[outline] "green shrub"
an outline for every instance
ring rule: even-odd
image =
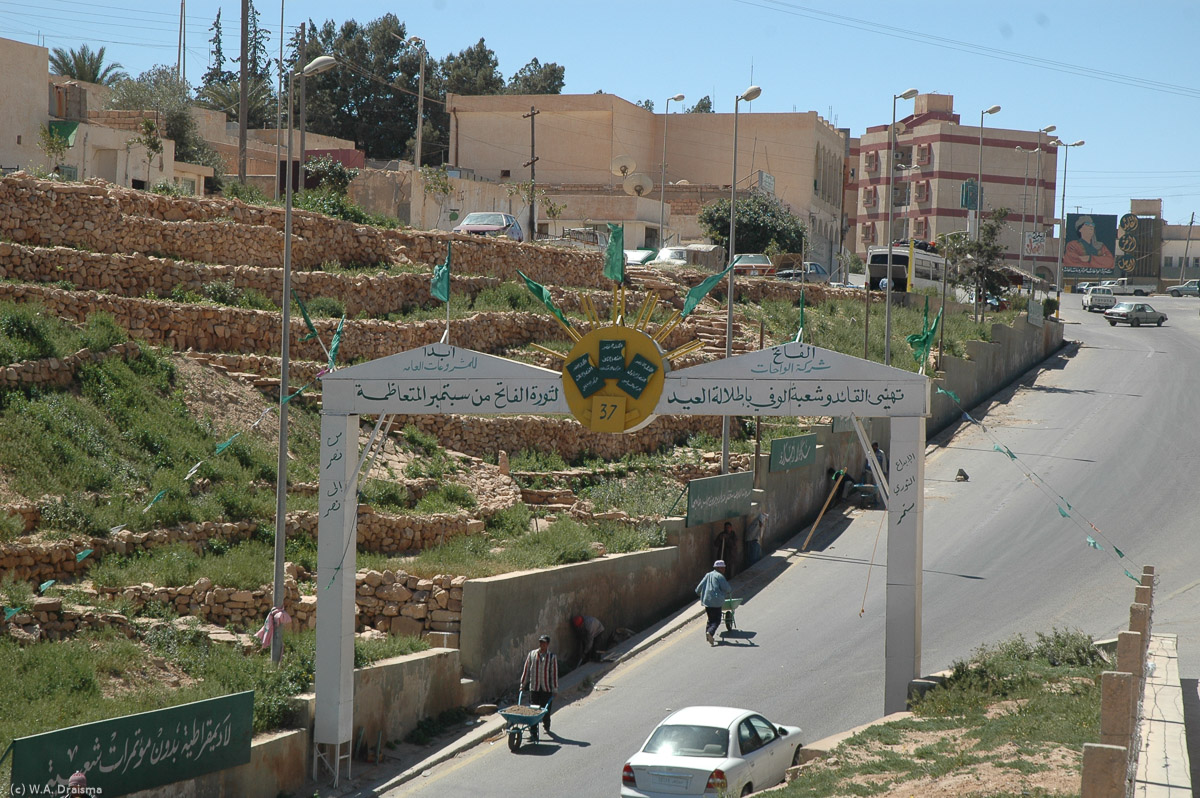
[[[410,424],[404,427],[402,434],[405,441],[413,450],[425,455],[431,455],[440,450],[441,448],[437,438],[432,434],[423,432],[414,425]]]
[[[461,509],[470,509],[476,507],[476,500],[465,486],[453,483],[440,486],[435,490],[424,495],[417,503],[415,509],[419,514],[446,513],[454,513]]]
[[[540,472],[568,470],[568,466],[564,459],[557,452],[525,449],[510,458],[510,469],[514,471]]]
[[[343,301],[337,298],[322,296],[318,296],[311,299],[306,303],[306,307],[311,317],[316,317],[339,318],[345,315],[345,309]]]
[[[263,205],[268,203],[267,197],[257,186],[248,183],[244,184],[236,181],[227,181],[222,188],[222,196],[228,199],[238,199],[248,204]]]
[[[407,489],[404,485],[380,479],[372,479],[367,482],[362,493],[361,502],[381,510],[397,513],[405,511],[412,506],[411,498]]]
[[[305,165],[305,169],[309,175],[317,180],[320,189],[343,196],[347,193],[350,183],[359,173],[357,169],[349,168],[329,155],[308,159]]]
[[[357,224],[372,225],[379,227],[394,228],[399,224],[396,220],[369,213],[344,196],[327,190],[318,189],[299,192],[293,196],[293,205],[297,208],[323,214],[330,217],[352,222]]]
[[[1051,317],[1059,310],[1059,300],[1053,297],[1047,297],[1043,299],[1043,317]]]
[[[89,316],[82,334],[82,345],[95,353],[105,351],[113,346],[126,342],[128,338],[127,332],[117,324],[113,316],[107,313],[96,313]]]
[[[0,304],[0,362],[10,363],[56,356],[60,353],[54,343],[56,336],[53,323],[40,305],[5,303]]]
[[[191,195],[182,185],[168,181],[164,179],[152,185],[150,191],[157,194],[175,197],[187,197]]]
[[[528,506],[523,503],[517,503],[494,514],[485,520],[485,526],[489,533],[498,538],[514,538],[522,536],[528,532],[532,514]]]

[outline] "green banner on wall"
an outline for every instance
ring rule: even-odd
[[[810,433],[793,437],[775,439],[771,440],[769,471],[774,472],[785,471],[803,466],[809,465],[814,462],[817,448],[816,433]]]
[[[736,473],[691,480],[688,484],[687,526],[691,527],[748,514],[750,510],[754,477],[753,472],[740,472]]]
[[[15,795],[63,795],[73,772],[82,771],[87,778],[89,792],[107,797],[125,795],[245,764],[250,762],[254,691],[249,691],[217,698],[85,724],[18,739],[13,741],[11,784]]]

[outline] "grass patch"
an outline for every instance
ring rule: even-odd
[[[666,515],[681,494],[682,486],[667,473],[660,471],[642,471],[620,478],[606,480],[580,490],[581,496],[592,501],[598,511],[621,510],[632,516]]]
[[[250,540],[230,545],[219,544],[198,553],[185,543],[179,542],[155,549],[126,556],[108,556],[90,570],[90,576],[97,587],[121,587],[149,582],[159,587],[178,587],[192,584],[202,576],[210,578],[216,586],[240,589],[256,589],[273,581],[273,548],[270,543],[260,540]]]
[[[18,304],[4,300],[0,305],[0,365],[53,357],[66,357],[83,348],[95,351],[105,351],[114,345],[128,340],[128,335],[115,322],[111,315],[103,313],[93,314],[80,328],[50,314],[44,307],[36,303]]]
[[[803,798],[831,795],[873,795],[900,784],[966,771],[984,764],[1029,778],[1048,768],[1036,756],[1060,747],[1078,751],[1084,743],[1099,740],[1099,675],[1105,666],[1089,637],[1078,632],[1054,630],[1029,643],[1021,636],[978,649],[968,661],[955,662],[952,676],[914,705],[914,717],[871,727],[843,742],[829,760],[805,769],[796,781],[779,791],[781,798]],[[906,739],[916,733],[941,735],[904,754]],[[1018,795],[1050,795],[1034,785]],[[979,783],[979,795],[998,795]],[[1015,746],[1018,755],[1014,757],[1009,746]]]
[[[0,751],[14,738],[79,724],[196,701],[246,690],[255,690],[253,729],[257,732],[286,727],[293,722],[291,697],[311,688],[315,655],[315,632],[284,636],[285,653],[281,667],[276,668],[265,653],[244,654],[234,647],[214,644],[198,632],[166,626],[148,632],[143,642],[129,640],[114,630],[82,633],[72,640],[22,647],[10,638],[0,638],[0,669],[7,674],[5,712],[0,715]],[[386,640],[355,642],[355,666],[427,649],[426,642],[413,638],[393,637]],[[196,682],[174,688],[157,679],[147,661],[149,655],[161,657]],[[0,769],[0,791],[8,792],[9,768]]]
[[[357,568],[393,569],[424,578],[447,573],[475,578],[586,561],[598,556],[591,546],[593,542],[601,542],[609,553],[633,552],[665,545],[665,533],[655,524],[633,525],[610,522],[597,522],[585,525],[569,518],[562,518],[550,524],[541,524],[536,531],[527,526],[532,518],[527,507],[524,514],[514,510],[502,520],[490,519],[486,535],[454,537],[440,546],[422,551],[414,557],[390,558],[380,555],[358,555]]]

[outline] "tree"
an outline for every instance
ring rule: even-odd
[[[146,151],[147,169],[146,187],[149,188],[151,184],[150,177],[151,168],[154,157],[162,154],[164,147],[156,125],[150,118],[143,118],[140,125],[141,133],[136,137],[129,140],[129,144],[136,144],[142,146]]]
[[[537,58],[533,59],[513,75],[509,82],[507,89],[507,94],[560,94],[565,84],[565,68],[554,63],[541,64]]]
[[[210,183],[206,178],[206,190],[219,192],[226,166],[222,157],[200,136],[197,124],[191,114],[191,89],[186,80],[179,77],[172,66],[157,65],[134,79],[124,79],[114,86],[109,98],[109,109],[153,111],[158,115],[157,129],[159,136],[175,141],[175,159],[182,162],[212,166],[215,174]]]
[[[238,121],[240,106],[240,83],[237,76],[227,81],[210,83],[203,86],[197,91],[196,102],[198,106],[226,113],[230,121]],[[248,90],[248,128],[266,128],[275,126],[275,94],[269,82],[260,76],[252,76],[249,81]]]
[[[56,130],[51,129],[48,125],[43,124],[39,126],[39,148],[46,157],[51,166],[52,170],[56,170],[62,163],[70,146],[69,140]]]
[[[232,71],[224,69],[225,61],[222,36],[221,9],[218,9],[217,15],[209,30],[213,32],[213,36],[209,41],[212,46],[211,53],[211,63],[201,79],[201,89],[216,84],[225,84],[237,81],[238,75]]]
[[[635,105],[643,108],[648,111],[653,112],[654,110],[654,101],[650,99],[645,99],[635,103]]]
[[[120,63],[114,62],[104,65],[105,47],[101,46],[98,51],[93,52],[87,44],[83,44],[78,50],[66,50],[62,48],[53,48],[49,59],[51,69],[57,74],[77,80],[101,85],[110,86],[128,77]]]
[[[982,308],[988,294],[998,295],[1006,288],[1007,281],[996,267],[1006,249],[998,240],[1009,212],[1005,207],[994,211],[981,223],[977,239],[966,243],[962,247],[964,258],[960,262],[959,274],[955,284],[969,286],[975,294],[975,320],[980,321]]]
[[[270,58],[267,47],[270,39],[270,31],[261,27],[260,22],[261,15],[254,5],[253,0],[248,2],[249,10],[248,20],[249,48],[248,74],[252,76],[263,79],[269,85],[273,76],[271,71],[275,61]]]
[[[706,95],[699,100],[690,108],[685,113],[713,113],[713,105],[710,96]]]
[[[464,95],[493,95],[503,93],[505,88],[504,80],[499,70],[495,53],[485,45],[485,41],[482,37],[474,46],[461,51],[456,55],[449,55],[442,61],[442,69],[446,77],[446,92]]]
[[[804,224],[774,196],[755,191],[738,199],[736,206],[736,245],[737,253],[762,253],[768,250],[795,253],[803,253],[807,234]],[[705,205],[698,214],[698,221],[708,237],[715,243],[728,248],[728,236],[730,224],[730,199],[724,198]]]

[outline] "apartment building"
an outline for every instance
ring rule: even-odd
[[[1010,210],[1000,239],[1006,249],[1005,264],[1053,283],[1056,279],[1057,243],[1054,237],[1057,148],[1048,144],[1055,136],[1041,132],[1009,129],[993,124],[1002,120],[1002,113],[985,116],[982,130],[971,113],[965,125],[954,108],[953,95],[921,94],[914,99],[913,113],[897,120],[894,152],[889,159],[889,123],[868,128],[851,148],[849,184],[854,188],[853,218],[847,218],[847,228],[854,230],[854,238],[845,245],[864,258],[868,247],[888,243],[889,193],[892,206],[892,240],[936,240],[939,235],[968,229],[968,210],[963,203],[963,184],[983,179],[982,212],[985,216],[998,207]],[[1021,254],[1021,233],[1042,233],[1040,247],[1034,235],[1033,247]]]

